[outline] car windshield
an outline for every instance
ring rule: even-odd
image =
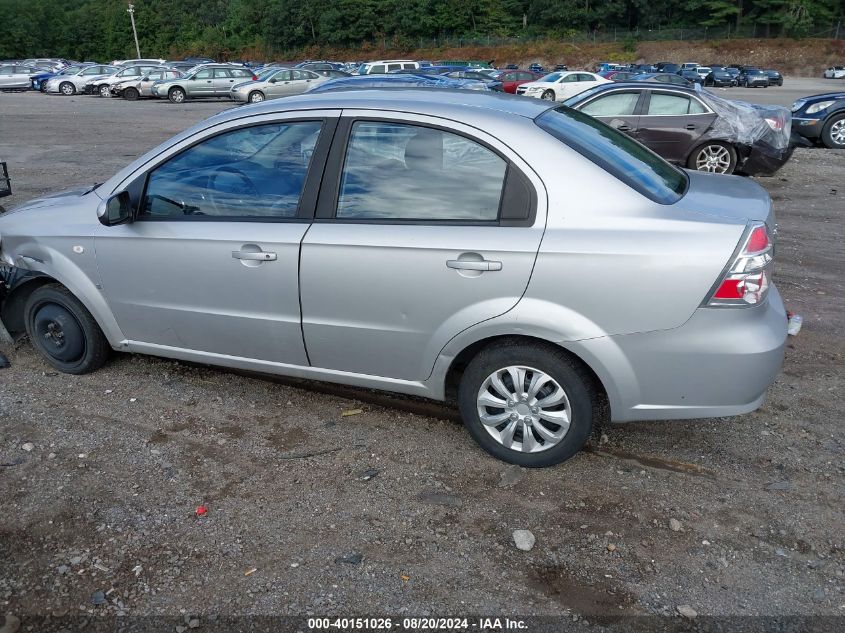
[[[660,204],[673,204],[683,196],[688,186],[688,178],[686,174],[625,134],[581,112],[563,106],[545,112],[534,121],[538,126],[623,182],[643,195]]]
[[[537,81],[542,82],[553,83],[559,81],[563,77],[562,73],[556,72],[545,75]]]

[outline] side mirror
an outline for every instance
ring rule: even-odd
[[[122,191],[113,195],[99,205],[98,212],[99,221],[106,226],[113,226],[128,223],[134,220],[134,215],[130,196],[128,191]]]

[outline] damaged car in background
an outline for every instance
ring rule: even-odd
[[[790,157],[795,146],[791,131],[791,115],[788,109],[776,106],[765,106],[724,99],[704,90],[673,86],[659,86],[631,82],[596,87],[567,101],[566,105],[593,116],[635,139],[669,161],[693,169],[722,174],[742,173],[752,175],[775,173]]]
[[[772,280],[775,222],[770,196],[751,179],[680,170],[624,134],[581,112],[558,104],[489,92],[410,89],[314,92],[224,111],[160,144],[102,184],[35,199],[0,216],[0,319],[16,337],[25,333],[45,363],[64,373],[82,374],[98,370],[115,350],[372,388],[455,402],[470,434],[489,454],[531,468],[557,464],[578,453],[598,422],[732,416],[758,409],[781,367],[786,339],[786,313]]]
[[[152,87],[156,82],[179,78],[185,76],[182,72],[174,68],[155,68],[138,77],[132,77],[113,84],[110,88],[111,95],[117,97],[122,97],[127,100],[136,100],[140,98],[152,98]]]

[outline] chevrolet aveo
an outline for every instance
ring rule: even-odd
[[[568,459],[584,445],[599,414],[616,422],[737,415],[758,408],[782,363],[787,317],[771,278],[774,223],[769,196],[752,180],[679,170],[625,135],[577,111],[543,101],[462,91],[370,90],[315,94],[264,103],[218,114],[157,147],[102,184],[35,200],[0,216],[0,317],[11,334],[27,334],[46,362],[62,372],[82,374],[101,367],[112,349],[457,401],[467,429],[485,450],[504,460],[527,466],[546,466]]]

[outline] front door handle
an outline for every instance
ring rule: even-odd
[[[685,127],[685,129],[690,130],[694,130],[696,129],[696,125],[692,124],[687,124]]]
[[[631,130],[631,129],[627,124],[623,124],[616,127],[617,130],[620,131],[626,132]]]
[[[273,252],[267,252],[261,251],[257,252],[245,251],[232,251],[232,257],[240,260],[257,261],[277,261],[277,254]]]
[[[462,270],[485,271],[498,271],[502,270],[502,262],[498,261],[493,261],[483,260],[479,261],[475,260],[448,260],[446,264],[448,268]]]

